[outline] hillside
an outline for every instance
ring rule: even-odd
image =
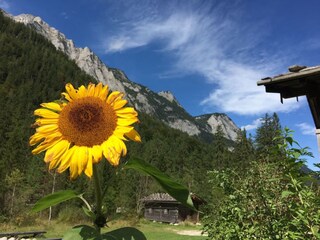
[[[160,120],[171,127],[187,133],[191,136],[196,136],[206,141],[212,141],[218,125],[222,126],[225,138],[235,142],[239,129],[229,117],[224,114],[208,114],[204,116],[193,117],[184,109],[170,92],[164,91],[156,93],[144,86],[130,81],[124,72],[118,69],[109,67],[102,62],[88,47],[82,48],[77,48],[72,40],[67,39],[65,35],[54,28],[50,26],[39,17],[34,16],[27,14],[23,14],[16,16],[11,16],[7,14],[13,20],[24,24],[33,28],[47,39],[60,51],[64,53],[71,59],[84,71],[91,76],[101,82],[108,84],[112,90],[116,90],[124,92],[129,101],[136,109]],[[199,118],[203,119],[207,117],[207,121],[198,121]]]
[[[53,184],[56,190],[68,188],[73,188],[80,192],[91,191],[90,184],[82,177],[71,183],[67,172],[56,177],[54,172],[48,174],[46,165],[43,161],[43,155],[33,156],[28,142],[30,135],[35,131],[31,128],[34,121],[33,111],[38,108],[40,103],[59,99],[66,83],[70,82],[77,86],[97,81],[82,70],[81,70],[76,63],[68,58],[63,52],[59,51],[45,38],[32,29],[21,23],[16,23],[0,13],[0,91],[1,95],[0,102],[1,111],[0,116],[0,177],[0,214],[7,217],[10,211],[13,215],[24,214],[26,203],[33,203],[42,196],[50,192]],[[132,156],[138,156],[153,164],[188,186],[193,191],[205,195],[207,191],[202,189],[202,185],[206,183],[206,178],[203,174],[209,169],[220,169],[229,164],[234,160],[222,161],[221,156],[216,154],[216,146],[221,146],[220,142],[222,136],[215,138],[214,144],[209,144],[190,136],[186,133],[171,128],[158,119],[140,111],[140,123],[137,128],[142,137],[142,144],[129,143],[127,160]],[[105,182],[108,192],[106,201],[111,211],[117,206],[125,205],[134,209],[139,203],[139,198],[148,193],[159,190],[159,187],[144,177],[130,171],[124,172],[105,164],[106,177]],[[144,91],[155,97],[153,101],[162,98],[163,106],[178,106],[177,102],[171,99],[169,93],[161,93],[164,97],[154,93],[144,87],[139,86]],[[116,76],[122,72],[115,69],[109,69]],[[15,201],[15,209],[10,209],[11,202]],[[142,185],[143,191],[136,191]],[[183,113],[188,115],[183,109],[179,108]],[[11,198],[13,189],[15,197]],[[227,150],[224,154],[231,155]],[[136,92],[137,96],[141,92]]]

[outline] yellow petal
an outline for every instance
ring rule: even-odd
[[[38,124],[40,126],[50,124],[58,124],[58,119],[56,118],[39,118],[36,120],[36,124]]]
[[[108,91],[108,87],[106,84],[100,91],[98,94],[98,96],[101,98],[99,99],[106,100],[107,99]]]
[[[79,99],[81,97],[86,97],[87,95],[87,88],[85,86],[81,85],[78,90],[78,95]]]
[[[62,96],[70,102],[72,102],[73,101],[69,94],[64,92],[60,94],[62,95]]]
[[[58,125],[56,124],[47,124],[49,125],[44,125],[37,128],[36,131],[36,132],[44,134],[49,134],[57,131],[58,129]]]
[[[115,111],[117,115],[118,116],[126,118],[126,117],[130,117],[134,116],[134,117],[138,116],[138,114],[134,108],[130,107],[126,107],[124,108],[118,109]]]
[[[119,118],[117,120],[117,125],[122,126],[129,126],[138,121],[138,118],[131,118],[127,119]]]
[[[59,114],[52,111],[48,109],[40,108],[38,110],[37,108],[34,112],[34,115],[46,118],[58,118],[59,116]]]
[[[88,159],[87,165],[84,172],[90,179],[92,176],[93,171],[92,167],[93,169],[92,163],[93,165],[92,160],[92,159],[90,156]]]
[[[35,133],[35,134],[31,136],[29,140],[29,144],[32,146],[34,145],[43,139],[44,139],[44,136],[43,135],[39,133]]]
[[[125,156],[127,153],[127,148],[125,144],[122,140],[116,138],[114,139],[118,139],[115,141],[117,142],[116,147],[117,152],[121,152],[120,153],[122,152],[122,156]]]
[[[105,157],[111,165],[117,166],[119,163],[120,157],[120,153],[117,152],[115,148],[116,147],[113,147],[112,141],[109,140],[104,143],[103,144],[103,153]]]
[[[42,107],[50,109],[56,111],[61,111],[62,109],[60,104],[54,102],[51,102],[47,103],[42,103],[41,105]]]
[[[78,175],[78,160],[79,160],[78,158],[79,148],[75,146],[72,148],[76,148],[76,150],[75,150],[73,155],[70,158],[70,162],[69,167],[70,175],[71,179],[75,179]]]
[[[130,126],[117,126],[114,132],[114,135],[116,131],[117,133],[115,134],[122,134],[122,135],[127,133],[134,129],[134,127]]]
[[[95,84],[91,83],[89,83],[87,92],[87,96],[94,96],[95,94]]]
[[[70,165],[71,159],[73,156],[75,152],[76,148],[75,147],[71,147],[73,148],[68,149],[65,153],[61,158],[61,162],[59,168],[58,167],[58,172],[60,173],[66,170]]]
[[[100,81],[95,87],[94,91],[94,95],[92,96],[96,97],[99,97],[99,95],[102,89],[102,84]]]
[[[87,147],[79,147],[78,158],[79,156],[78,165],[78,175],[80,175],[85,169],[88,163],[89,156],[88,152]]]
[[[124,134],[126,135],[125,136],[132,140],[137,142],[141,142],[141,138],[137,131],[133,129],[129,132]]]
[[[73,85],[69,83],[67,83],[65,88],[67,92],[71,99],[73,99],[73,100],[78,98],[78,91],[74,89]]]
[[[122,97],[123,95],[122,93],[118,91],[115,91],[113,92],[108,96],[107,101],[108,104],[112,105],[115,100]]]
[[[49,145],[43,145],[42,144],[38,145],[35,149],[32,150],[32,154],[38,154],[47,149],[51,146]]]
[[[70,145],[70,142],[66,140],[60,140],[59,142],[55,143],[55,145],[49,149],[47,151],[45,155],[44,161],[47,162],[49,162],[55,159],[60,159],[61,157],[68,149]]]
[[[45,150],[46,150],[52,146],[58,141],[59,141],[59,139],[57,140],[48,141],[46,140],[40,144],[34,149],[32,151],[33,154],[37,154]]]
[[[114,102],[113,108],[116,110],[121,108],[126,105],[128,101],[124,99],[120,99],[120,100]]]
[[[127,140],[124,136],[125,133],[120,132],[118,131],[114,131],[113,134],[114,137],[116,137],[121,140],[125,140],[123,141]]]
[[[96,145],[92,147],[91,150],[93,158],[93,163],[96,163],[100,161],[102,157],[102,149],[100,145]]]

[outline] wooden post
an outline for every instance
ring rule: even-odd
[[[318,151],[320,151],[320,129],[316,129],[316,133],[318,146]]]

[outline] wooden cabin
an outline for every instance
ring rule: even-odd
[[[144,217],[149,220],[160,222],[173,223],[177,223],[182,222],[188,220],[195,223],[199,222],[199,212],[193,210],[183,205],[175,199],[166,193],[154,193],[142,199],[144,206]],[[191,194],[191,198],[197,210],[200,205],[205,203],[205,201],[201,199],[194,194]]]

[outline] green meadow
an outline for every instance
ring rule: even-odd
[[[148,240],[201,240],[208,239],[204,236],[201,236],[201,226],[197,226],[193,224],[189,223],[183,223],[179,225],[172,225],[164,223],[159,223],[151,222],[143,220],[136,222],[125,221],[119,220],[108,222],[108,227],[103,228],[101,232],[106,232],[114,230],[123,227],[128,227],[128,226],[136,228],[144,233],[144,234]],[[37,225],[20,227],[10,224],[4,224],[0,225],[0,232],[15,232],[30,231],[43,230],[47,232],[44,236],[44,238],[57,238],[62,237],[65,232],[74,226],[74,224],[67,223],[63,222],[53,221],[45,221],[37,223]],[[85,222],[80,222],[77,224],[90,224]]]

